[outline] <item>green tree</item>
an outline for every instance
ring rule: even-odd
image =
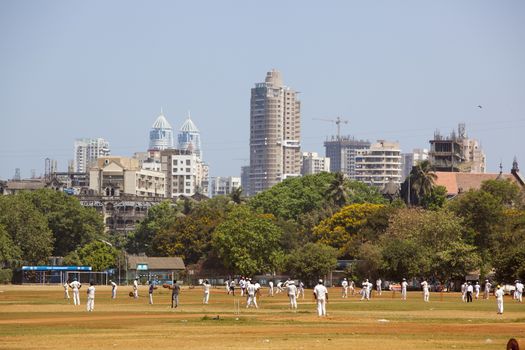
[[[401,187],[401,197],[408,202],[410,198],[410,204],[416,205],[420,205],[423,198],[426,196],[430,195],[436,179],[437,175],[433,172],[433,168],[429,160],[423,160],[413,167],[409,175]]]
[[[101,241],[93,241],[69,254],[64,259],[66,263],[91,266],[94,271],[102,271],[116,267],[117,258],[119,253],[115,248]]]
[[[349,199],[348,191],[344,175],[342,172],[336,172],[334,178],[331,182],[326,192],[326,195],[336,206],[341,207],[347,203]]]
[[[243,189],[242,187],[238,187],[233,189],[231,194],[230,195],[231,200],[236,204],[240,204],[245,202],[245,198],[243,196]]]
[[[483,182],[480,189],[484,191],[489,193],[500,201],[504,206],[508,207],[512,207],[523,208],[523,192],[517,184],[508,180],[488,180]]]
[[[152,255],[154,251],[152,244],[152,241],[159,232],[169,229],[176,221],[177,217],[184,216],[180,212],[177,207],[173,205],[171,201],[167,200],[149,209],[147,216],[144,220],[142,220],[136,228],[134,233],[128,238],[127,251],[131,253],[145,253],[148,255]]]
[[[273,221],[267,217],[256,214],[246,206],[239,205],[230,212],[227,217],[214,231],[212,241],[212,245],[218,257],[221,258],[226,268],[230,269],[235,273],[239,273],[245,275],[272,271],[276,268],[275,263],[278,259],[274,256],[280,253],[279,243],[282,233],[281,229],[275,225]]]
[[[447,191],[446,187],[442,186],[434,186],[429,193],[424,195],[421,200],[421,204],[423,208],[431,210],[438,210],[444,207],[447,197]]]
[[[318,278],[323,278],[333,270],[335,269],[337,262],[337,250],[327,245],[320,243],[307,243],[307,244],[291,252],[287,259],[287,267],[290,273],[295,277],[304,281],[309,285],[313,285]]]
[[[63,192],[45,189],[34,191],[21,194],[32,202],[36,209],[42,213],[48,222],[48,226],[53,233],[54,243],[53,255],[64,256],[69,252],[96,239],[105,238],[103,217],[95,209],[83,207],[76,197],[68,195]]]
[[[16,267],[17,262],[21,261],[21,251],[19,247],[14,243],[12,239],[3,225],[0,225],[0,269],[4,267]]]
[[[20,250],[21,259],[16,264],[27,263],[32,264],[45,263],[47,259],[52,254],[54,240],[53,235],[48,226],[47,221],[43,214],[37,210],[31,201],[26,196],[20,195],[14,195],[10,196],[0,196],[0,224],[4,226],[12,241]]]

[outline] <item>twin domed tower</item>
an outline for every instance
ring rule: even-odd
[[[202,159],[200,136],[200,132],[192,120],[189,112],[187,118],[180,128],[177,139],[177,146],[174,147],[173,129],[161,110],[161,112],[153,124],[149,136],[149,150],[163,150],[176,148],[182,150],[189,150],[196,154],[198,158]]]

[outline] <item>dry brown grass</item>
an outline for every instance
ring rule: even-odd
[[[197,288],[191,290],[184,288],[180,297],[181,306],[176,309],[169,308],[170,292],[159,287],[154,296],[155,305],[148,305],[147,288],[142,286],[139,301],[128,297],[129,287],[120,287],[117,300],[110,300],[110,287],[98,286],[94,313],[85,312],[85,290],[81,290],[81,306],[76,307],[64,301],[62,288],[58,286],[0,286],[0,349],[126,349],[137,348],[141,350],[159,348],[196,349],[283,349],[368,348],[381,349],[504,349],[509,337],[525,338],[525,305],[515,303],[509,297],[505,301],[505,314],[498,317],[494,298],[488,301],[480,300],[468,305],[461,302],[457,294],[440,295],[432,294],[430,303],[424,303],[419,293],[410,293],[408,302],[403,302],[389,293],[368,302],[362,302],[356,297],[339,299],[339,289],[331,289],[327,318],[317,317],[311,291],[307,291],[307,298],[299,301],[299,309],[295,313],[288,310],[287,297],[283,293],[271,298],[264,295],[259,299],[260,309],[244,309],[244,298],[227,296],[222,287],[211,291],[210,305],[202,305],[202,291]],[[233,299],[241,301],[241,315],[234,314]]]

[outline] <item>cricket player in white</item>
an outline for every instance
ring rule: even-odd
[[[95,290],[94,282],[92,281],[91,280],[90,285],[87,290],[87,311],[90,312],[94,311]]]
[[[320,279],[313,292],[315,298],[317,302],[317,306],[318,316],[326,316],[326,304],[328,300],[328,292],[327,288],[323,285],[323,281],[324,280]]]
[[[241,292],[241,296],[244,296],[246,287],[246,282],[244,278],[245,277],[241,277],[240,281],[239,279],[239,284]]]
[[[342,289],[342,298],[347,298],[348,296],[348,282],[346,278],[345,277],[341,283]]]
[[[257,293],[256,286],[253,284],[249,283],[246,289],[247,295],[247,303],[246,308],[249,308],[252,304],[256,307],[254,308],[258,308],[258,306],[256,300],[256,291]]]
[[[208,280],[205,280],[203,283],[203,290],[204,294],[203,299],[203,304],[208,304],[210,292],[211,285]]]
[[[63,286],[64,290],[64,299],[67,299],[68,303],[70,302],[69,289],[69,281],[66,281]]]
[[[133,282],[133,294],[135,299],[138,299],[139,295],[138,294],[138,276]]]
[[[355,284],[353,280],[350,280],[349,283],[349,289],[351,293],[352,297],[355,293]]]
[[[72,283],[70,285],[73,291],[73,295],[74,305],[80,305],[79,290],[81,287],[81,283],[74,279]]]
[[[515,299],[521,303],[522,302],[522,298],[524,286],[522,282],[519,280],[517,280],[515,286]]]
[[[475,295],[475,299],[478,299],[481,286],[480,287],[479,282],[476,282],[475,286],[474,284]]]
[[[290,306],[292,310],[298,309],[297,308],[297,288],[295,285],[294,281],[289,281],[287,284],[287,289],[288,295],[290,302]]]
[[[423,298],[425,302],[429,302],[429,294],[430,296],[429,290],[429,286],[427,281],[425,280],[424,279],[422,283],[421,281],[421,285],[423,289]]]
[[[503,299],[504,293],[502,288],[501,288],[498,284],[497,289],[495,292],[496,301],[497,301],[498,314],[503,314]]]
[[[492,285],[489,281],[490,280],[486,280],[485,282],[484,293],[484,299],[489,299],[490,291],[490,289]]]
[[[379,296],[383,295],[382,294],[382,281],[381,279],[377,279],[376,282],[376,290]]]
[[[301,281],[299,281],[299,284],[297,292],[297,298],[299,298],[302,294],[302,299],[304,300],[305,291],[304,288],[304,283]]]
[[[117,285],[114,281],[110,280],[110,283],[112,287],[112,299],[116,299],[116,295],[118,286]]]
[[[372,288],[372,284],[367,279],[363,282],[362,287],[362,296],[361,300],[367,299],[365,300],[370,300],[370,292]]]
[[[467,282],[464,282],[461,286],[461,293],[462,301],[465,302],[466,302],[467,285]]]
[[[275,295],[276,294],[280,294],[278,293],[283,292],[282,284],[284,284],[280,281],[279,281],[276,286],[277,288]]]
[[[274,285],[273,281],[269,281],[268,283],[269,287],[269,293],[268,295],[273,297],[274,295]]]
[[[407,298],[407,289],[408,283],[407,283],[405,278],[402,279],[401,288],[401,292],[402,300],[406,300]]]

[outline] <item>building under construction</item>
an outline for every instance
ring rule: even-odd
[[[349,136],[333,136],[324,142],[325,152],[326,157],[330,158],[330,172],[341,172],[350,178],[355,180],[356,172],[356,159],[357,150],[366,149],[370,148],[370,141],[358,140]]]
[[[486,173],[486,157],[479,143],[476,139],[471,139],[466,136],[465,124],[459,124],[458,128],[458,132],[452,131],[450,135],[445,137],[441,135],[438,130],[434,134],[434,138],[430,141],[430,146],[429,159],[435,171],[451,172]]]

